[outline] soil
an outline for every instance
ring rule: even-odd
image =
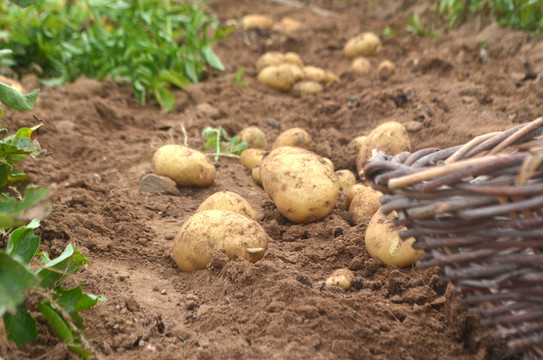
[[[190,147],[203,150],[202,128],[222,126],[231,135],[252,124],[265,130],[270,144],[282,131],[295,126],[306,129],[312,137],[311,150],[331,159],[337,169],[355,170],[356,153],[348,145],[355,136],[365,134],[382,122],[394,120],[407,126],[414,150],[463,144],[475,136],[533,120],[543,113],[543,44],[531,35],[489,25],[484,18],[471,19],[450,32],[445,22],[435,20],[428,1],[308,1],[304,3],[281,1],[220,0],[210,8],[223,21],[252,13],[268,13],[277,21],[286,16],[302,22],[303,28],[287,36],[271,31],[238,29],[214,47],[227,71],[210,71],[205,80],[178,91],[175,112],[164,113],[153,102],[141,107],[127,87],[82,78],[72,84],[41,90],[35,110],[23,113],[7,111],[2,124],[10,129],[34,124],[33,115],[45,121],[38,140],[48,156],[24,162],[23,170],[32,176],[35,183],[53,188],[54,210],[41,225],[42,249],[55,257],[71,242],[92,262],[69,285],[84,282],[87,293],[102,294],[108,299],[83,314],[88,327],[84,335],[100,359],[516,359],[500,341],[491,339],[473,314],[469,314],[452,288],[441,282],[439,269],[389,268],[370,258],[363,244],[364,232],[369,219],[357,224],[351,223],[341,197],[332,213],[322,220],[305,225],[292,223],[282,216],[263,189],[255,184],[238,159],[222,158],[216,163],[217,175],[214,184],[206,188],[180,187],[159,194],[140,193],[139,181],[151,171],[152,152],[165,143],[184,143],[182,125],[186,131]],[[234,191],[248,199],[271,240],[265,258],[254,264],[241,260],[226,262],[217,257],[209,269],[183,274],[170,256],[176,231],[208,196],[220,190]],[[298,52],[305,63],[320,66],[339,75],[341,81],[331,84],[319,96],[298,98],[263,87],[257,82],[255,62],[259,55],[270,50]],[[368,77],[350,73],[350,60],[343,56],[343,44],[362,30],[378,32],[388,26],[397,30],[394,37],[383,37],[383,51],[370,61],[375,69],[382,59],[394,60],[398,71],[389,80],[381,80],[373,71]],[[46,326],[40,323],[41,339],[20,349],[11,348],[10,359],[64,359],[75,358]],[[418,37],[405,32],[406,16],[419,11],[423,21],[442,32],[438,38]],[[355,287],[346,291],[322,286],[326,277],[339,268],[350,268],[356,275]],[[242,66],[245,70],[243,87],[233,79]],[[32,77],[23,82],[32,88]]]

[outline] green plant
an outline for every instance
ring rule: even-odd
[[[244,90],[246,85],[246,81],[243,78],[244,73],[245,69],[244,67],[240,67],[236,73],[235,78],[231,80],[232,82],[236,83],[238,87],[242,90]]]
[[[240,142],[239,138],[237,135],[231,138],[228,135],[225,130],[221,127],[217,128],[207,127],[202,131],[202,136],[206,139],[205,150],[212,149],[214,152],[214,157],[215,161],[219,161],[219,156],[222,154],[228,154],[239,155],[244,150],[248,148],[248,144],[245,142]],[[223,150],[223,142],[226,142],[226,146]]]
[[[436,37],[440,34],[436,30],[426,27],[421,23],[420,18],[418,13],[414,13],[414,14],[408,17],[407,22],[406,31],[414,35],[432,37]]]
[[[381,30],[380,33],[381,35],[387,37],[391,37],[395,36],[395,32],[394,28],[388,26]]]

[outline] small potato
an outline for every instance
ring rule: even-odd
[[[285,56],[280,52],[275,51],[271,51],[263,54],[258,58],[256,63],[257,71],[258,72],[259,72],[263,69],[269,66],[277,66],[285,62]]]
[[[327,75],[325,70],[321,68],[314,66],[308,65],[310,66],[304,66],[303,69],[304,75],[304,79],[316,82],[325,82],[327,78]]]
[[[251,172],[251,175],[253,179],[258,185],[262,186],[262,182],[260,174],[260,168],[261,167],[257,166],[253,168]]]
[[[325,77],[324,81],[326,85],[330,85],[332,83],[337,81],[337,83],[340,79],[337,75],[329,71],[326,71]]]
[[[278,136],[275,141],[272,147],[274,149],[283,146],[295,146],[304,148],[308,149],[310,141],[310,137],[308,133],[304,130],[300,128],[292,128],[285,131]]]
[[[249,170],[251,170],[258,166],[259,166],[266,151],[262,149],[248,148],[241,153],[240,158],[242,164]]]
[[[203,201],[200,205],[196,211],[197,212],[209,210],[232,210],[237,212],[247,217],[256,221],[256,218],[254,210],[247,200],[240,195],[236,193],[229,191],[221,191],[213,194]]]
[[[357,154],[359,152],[360,148],[365,141],[367,137],[368,136],[363,135],[362,136],[358,136],[351,141],[347,146],[347,151],[348,149],[349,153],[355,153]]]
[[[379,191],[377,191],[370,187],[362,185],[363,187],[357,190],[350,204],[349,209],[349,216],[353,224],[359,224],[362,220],[371,218],[380,208],[380,202],[379,200],[382,195]]]
[[[415,241],[414,237],[402,241],[399,236],[399,231],[406,229],[394,225],[393,220],[396,213],[391,213],[387,215],[382,214],[379,209],[371,219],[366,229],[365,238],[365,245],[368,252],[372,258],[379,260],[388,266],[405,267],[409,266],[415,263],[424,252],[420,250],[413,250],[412,245]]]
[[[250,14],[243,17],[241,21],[243,26],[243,30],[247,30],[251,28],[259,28],[264,29],[271,30],[273,26],[273,20],[270,16],[261,14]]]
[[[265,148],[267,145],[267,141],[265,133],[258,127],[254,126],[249,127],[245,128],[240,132],[239,137],[242,142],[246,142],[250,148],[254,148],[261,149]]]
[[[338,269],[333,272],[330,277],[327,278],[325,282],[326,286],[331,287],[337,287],[346,290],[350,289],[355,279],[355,277],[352,271],[346,268],[341,268],[343,269]]]
[[[259,72],[258,77],[258,81],[262,84],[274,89],[281,91],[288,92],[292,87],[294,83],[295,79],[291,69],[284,66],[280,65],[278,66],[270,66],[266,67]]]
[[[154,154],[152,161],[152,166],[154,174],[168,177],[175,181],[178,186],[195,186],[202,187],[210,185],[214,182],[216,174],[216,170],[214,165],[204,154],[200,152],[185,146],[172,144],[160,147]]]
[[[355,73],[365,75],[370,73],[372,67],[370,62],[367,58],[363,57],[358,57],[353,60],[351,67],[351,71]]]
[[[286,52],[284,55],[284,60],[287,64],[288,63],[298,66],[299,68],[303,68],[304,66],[304,64],[299,55],[293,52]]]
[[[216,250],[224,249],[229,259],[240,257],[254,263],[263,257],[267,248],[268,236],[262,226],[257,222],[235,211],[229,210],[206,210],[195,213],[181,226],[176,236],[173,251],[173,258],[180,269],[186,272],[205,269],[210,262]]]
[[[323,218],[331,212],[337,201],[339,194],[339,187],[333,171],[323,158],[316,154],[298,147],[283,146],[273,150],[264,158],[260,167],[260,173],[264,189],[284,216],[295,223],[309,223]]]
[[[294,85],[292,91],[293,95],[298,97],[303,96],[317,95],[321,93],[323,90],[323,88],[321,84],[317,82],[306,80],[299,82]]]
[[[349,58],[354,58],[360,56],[374,56],[378,55],[381,49],[381,42],[379,38],[376,34],[370,32],[366,32],[358,35],[352,38],[348,41],[344,47],[344,54]]]
[[[352,186],[348,188],[345,194],[345,209],[348,210],[353,199],[358,191],[363,191],[366,187],[365,185],[361,184],[353,184]]]
[[[383,60],[380,64],[378,68],[378,74],[380,79],[385,80],[389,79],[391,76],[395,74],[395,64],[392,62],[388,60]]]
[[[289,34],[294,32],[301,28],[302,24],[302,23],[298,21],[288,17],[284,17],[277,23],[273,26],[273,30],[281,32],[285,34]]]
[[[292,73],[294,77],[294,81],[296,82],[297,81],[303,80],[304,76],[303,69],[298,66],[294,64],[290,63],[284,63],[280,65],[280,66],[285,69],[289,69]]]
[[[353,185],[354,185],[356,181],[356,177],[354,173],[349,170],[345,169],[343,169],[335,172],[336,178],[337,178],[340,191],[341,192],[345,191]]]
[[[401,124],[397,122],[387,122],[380,125],[369,133],[366,140],[360,148],[356,162],[356,166],[360,177],[363,173],[363,168],[367,161],[371,156],[373,149],[377,149],[391,155],[395,155],[404,151],[411,151],[411,145],[408,133],[405,127]]]
[[[0,82],[1,82],[18,91],[24,94],[26,93],[26,91],[21,84],[17,81],[13,79],[0,75]]]

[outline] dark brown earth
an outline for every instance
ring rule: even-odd
[[[203,82],[176,92],[178,100],[174,113],[164,113],[153,103],[141,108],[128,89],[107,81],[100,83],[83,78],[72,84],[41,91],[35,110],[23,113],[7,111],[2,124],[11,129],[34,124],[33,114],[46,122],[38,140],[50,156],[25,162],[24,167],[36,183],[55,188],[54,212],[42,223],[43,250],[57,256],[71,242],[92,261],[72,282],[85,282],[85,291],[106,296],[107,300],[84,314],[88,328],[84,333],[99,359],[514,359],[502,344],[487,337],[474,316],[468,314],[450,288],[440,282],[439,269],[387,268],[369,257],[363,242],[366,221],[353,226],[341,198],[333,212],[323,220],[302,226],[286,220],[237,159],[222,158],[217,164],[217,181],[208,188],[178,188],[178,193],[146,194],[139,191],[139,180],[151,171],[152,152],[165,143],[183,143],[182,125],[187,130],[189,146],[203,150],[202,128],[223,126],[231,135],[252,124],[264,129],[270,143],[285,129],[301,126],[312,135],[311,150],[330,158],[338,169],[354,169],[356,155],[346,147],[355,136],[365,134],[382,122],[393,120],[406,124],[415,150],[431,146],[444,147],[464,143],[475,136],[530,121],[543,113],[543,43],[528,34],[487,25],[487,19],[472,19],[451,32],[429,12],[429,2],[399,1],[309,1],[310,6],[298,3],[221,0],[210,8],[224,21],[251,13],[268,13],[277,21],[286,15],[303,23],[303,29],[286,36],[274,32],[238,29],[214,47],[227,68],[224,73],[211,72]],[[232,190],[246,197],[272,240],[264,258],[255,264],[236,260],[192,273],[182,273],[171,258],[174,232],[207,196],[221,190]],[[256,82],[256,57],[268,50],[297,51],[306,64],[321,66],[338,74],[341,78],[316,97],[298,98],[268,89]],[[397,65],[397,74],[383,82],[373,73],[366,77],[349,73],[350,63],[341,50],[348,39],[361,31],[380,31],[389,25],[397,31],[394,37],[383,38],[382,54],[370,60],[375,68],[382,59],[390,59]],[[45,325],[40,325],[41,340],[10,352],[14,359],[64,359],[73,357]],[[349,267],[357,276],[356,287],[345,292],[323,287],[324,279],[337,268]],[[422,19],[442,32],[436,39],[413,36],[405,31],[406,16],[414,12],[423,12]],[[246,85],[242,90],[233,80],[239,68],[244,67]],[[481,41],[488,42],[488,63],[480,50]]]

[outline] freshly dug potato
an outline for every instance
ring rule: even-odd
[[[277,23],[273,26],[273,29],[277,31],[281,32],[285,34],[289,34],[296,31],[302,26],[301,22],[298,21],[288,17],[284,17]]]
[[[297,223],[309,223],[323,218],[331,212],[337,201],[339,193],[339,187],[333,171],[323,158],[316,154],[302,148],[289,146],[282,146],[273,150],[264,158],[260,167],[260,173],[264,189],[274,202],[281,213],[290,220]]]
[[[333,163],[330,158],[323,157],[323,159],[328,165],[332,170],[333,172],[335,169],[335,167]]]
[[[381,49],[381,42],[379,38],[376,34],[370,32],[366,32],[358,35],[352,38],[348,41],[344,47],[344,54],[349,58],[354,58],[360,56],[374,56],[378,55]]]
[[[256,63],[257,71],[259,72],[263,69],[269,66],[277,66],[285,62],[285,56],[280,52],[275,51],[271,51],[263,54],[258,58]]]
[[[380,79],[385,80],[389,79],[391,76],[395,74],[395,64],[392,62],[388,60],[383,60],[378,67],[378,74]]]
[[[262,149],[248,148],[242,152],[240,156],[241,162],[248,170],[251,170],[258,166],[259,166],[266,151]]]
[[[414,250],[411,245],[415,242],[415,238],[409,238],[404,241],[400,239],[398,233],[405,228],[395,226],[393,220],[395,216],[394,212],[385,216],[379,209],[371,219],[366,229],[365,238],[365,245],[367,250],[371,257],[381,261],[387,266],[406,267],[415,263],[424,252],[420,250]]]
[[[284,55],[284,60],[287,64],[288,63],[298,66],[299,68],[303,68],[304,66],[304,64],[300,57],[297,53],[291,52],[286,52]]]
[[[160,147],[154,154],[152,161],[152,167],[155,174],[168,177],[175,181],[178,186],[193,186],[202,187],[210,185],[215,180],[216,170],[212,162],[202,153],[186,146],[170,144]]]
[[[26,92],[22,85],[17,81],[13,79],[0,75],[0,82],[1,82],[22,93],[26,93]]]
[[[292,87],[294,83],[295,79],[291,69],[287,66],[279,65],[277,66],[270,66],[266,67],[259,72],[258,77],[258,81],[262,84],[274,89],[281,91],[288,92]]]
[[[271,30],[273,26],[273,20],[270,16],[261,14],[250,14],[243,17],[241,21],[243,26],[243,30],[247,30],[251,28],[259,28],[264,29]]]
[[[292,128],[285,131],[278,136],[275,141],[272,147],[273,149],[284,146],[295,146],[304,148],[308,149],[310,141],[310,137],[308,133],[304,130],[300,128]]]
[[[320,94],[323,90],[323,88],[321,84],[317,82],[313,81],[306,80],[298,82],[294,85],[292,91],[293,95],[297,96],[298,97],[303,96],[316,95]]]
[[[340,78],[335,74],[329,71],[326,71],[325,77],[324,81],[326,85],[330,85],[332,83],[340,80]]]
[[[363,191],[366,186],[362,184],[353,184],[352,186],[348,188],[345,194],[345,209],[348,210],[353,199],[358,191]]]
[[[365,75],[370,73],[372,67],[370,62],[367,58],[363,57],[358,57],[353,60],[351,67],[351,70],[356,73],[359,74]]]
[[[255,213],[252,207],[247,200],[240,195],[236,193],[229,191],[221,191],[213,194],[201,203],[196,212],[199,212],[209,210],[232,210],[237,212],[247,217],[256,221]]]
[[[336,179],[337,177],[340,192],[346,191],[348,189],[353,185],[356,183],[356,177],[354,173],[349,170],[345,169],[335,171]]]
[[[173,249],[173,257],[178,266],[182,271],[189,272],[206,268],[210,262],[215,251],[223,248],[230,259],[241,257],[253,263],[262,258],[267,248],[268,236],[262,226],[257,222],[235,211],[229,210],[204,210],[196,213],[187,220],[180,228],[175,238],[175,243]]]
[[[304,78],[304,74],[302,68],[294,64],[286,62],[280,65],[282,68],[289,69],[292,73],[294,77],[294,82],[305,79]]]
[[[260,166],[257,166],[253,168],[251,172],[251,175],[253,179],[258,185],[262,186],[262,182],[260,174]]]
[[[254,126],[250,126],[245,128],[240,132],[239,137],[242,142],[246,142],[250,148],[254,148],[261,149],[265,148],[267,145],[267,141],[265,133],[258,127]]]
[[[362,136],[358,136],[351,141],[347,146],[348,151],[351,153],[358,153],[363,143],[366,140],[367,136],[363,135]]]
[[[401,124],[397,122],[387,122],[382,124],[370,132],[360,148],[356,161],[356,165],[359,176],[363,173],[363,168],[367,161],[371,156],[373,149],[377,149],[391,155],[395,155],[404,151],[411,151],[411,145],[408,133],[405,127]]]
[[[380,202],[379,200],[382,195],[380,192],[375,190],[369,186],[362,185],[363,187],[358,189],[355,194],[350,203],[349,210],[349,216],[353,224],[359,224],[362,220],[371,218],[380,208]]]
[[[325,281],[326,286],[333,287],[337,287],[346,290],[350,289],[355,279],[355,277],[352,271],[346,268],[344,268],[335,270]]]
[[[327,79],[327,74],[325,70],[321,68],[314,66],[308,65],[310,66],[304,66],[303,69],[304,75],[304,79],[316,82],[325,82]]]

